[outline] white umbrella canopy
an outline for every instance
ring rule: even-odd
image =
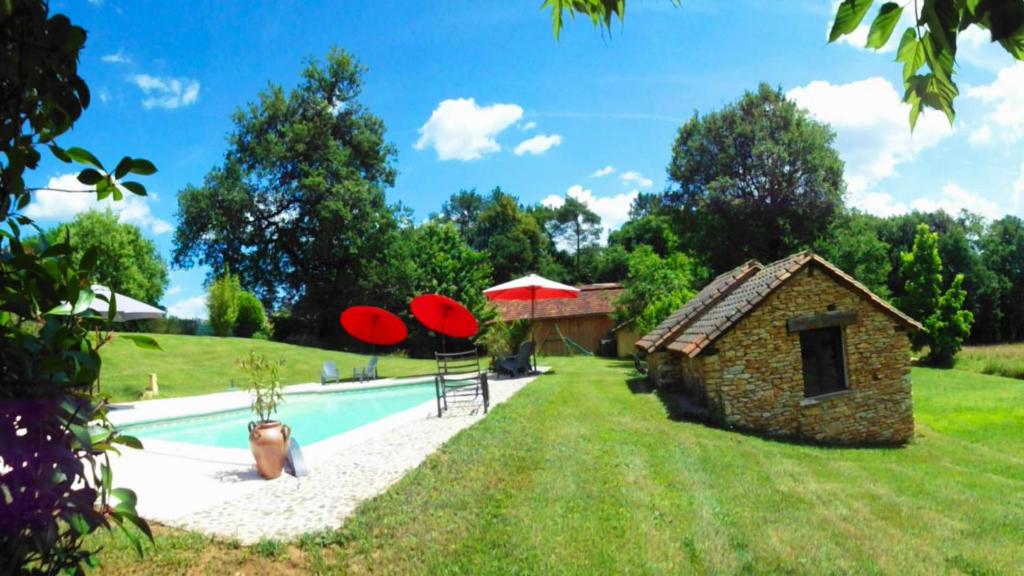
[[[540,300],[577,298],[579,292],[578,288],[550,280],[536,274],[532,274],[485,289],[484,294],[491,301],[531,301],[531,342],[534,348],[533,361],[533,367],[536,371],[536,347],[533,327],[535,311],[535,301]]]
[[[115,292],[116,313],[113,322],[121,322],[161,318],[165,316],[166,312],[159,308]],[[108,302],[96,298],[88,308],[102,315],[108,314],[109,306]],[[101,285],[92,285],[92,289],[95,294],[104,296],[109,299],[111,294],[111,289]]]

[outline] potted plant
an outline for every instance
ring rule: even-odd
[[[237,360],[237,364],[246,376],[244,387],[252,396],[252,409],[258,420],[249,423],[249,433],[250,447],[255,459],[258,473],[265,479],[274,479],[280,476],[288,455],[291,432],[289,427],[276,420],[271,419],[276,412],[279,403],[283,401],[282,387],[278,377],[278,370],[284,361],[272,361],[252,349],[247,356]]]

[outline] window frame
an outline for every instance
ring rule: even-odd
[[[803,385],[803,399],[810,399],[821,398],[850,391],[849,371],[846,340],[846,331],[844,325],[837,325],[798,331],[801,362],[801,377]],[[804,334],[820,333],[837,330],[839,335],[838,342],[840,349],[841,370],[839,374],[841,378],[840,387],[830,389],[813,394],[808,393],[807,379],[805,367],[804,348]]]

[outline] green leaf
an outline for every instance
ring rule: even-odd
[[[903,74],[904,84],[905,90],[908,85],[909,80],[923,65],[925,61],[924,47],[918,38],[914,27],[908,27],[905,31],[901,39],[897,53],[896,61],[904,63]]]
[[[89,246],[84,253],[80,261],[79,266],[80,271],[90,271],[95,266],[98,259],[98,250],[96,246]]]
[[[70,303],[61,303],[44,313],[44,315],[66,316],[71,314],[72,307]]]
[[[97,158],[88,151],[83,148],[77,147],[72,147],[65,151],[67,156],[77,163],[90,165],[100,170],[105,170]]]
[[[140,175],[150,175],[158,171],[154,164],[147,160],[143,159],[133,159],[132,162],[131,172]]]
[[[150,350],[157,350],[162,351],[162,349],[157,341],[151,337],[137,334],[121,334],[121,337],[133,341],[137,347]]]
[[[77,176],[78,181],[89,186],[95,185],[104,180],[105,176],[95,169],[87,168],[80,172]]]
[[[118,500],[119,503],[117,507],[123,506],[130,507],[133,512],[137,502],[136,494],[132,490],[125,488],[115,488],[110,491],[110,495]]]
[[[72,158],[62,148],[52,143],[49,147],[50,150],[53,155],[60,160],[66,163],[72,162]]]
[[[836,16],[829,37],[829,42],[833,42],[841,37],[854,31],[861,22],[874,0],[843,0],[836,12]]]
[[[78,298],[71,311],[71,314],[78,314],[89,308],[94,303],[95,295],[91,289],[83,289],[79,291]]]
[[[141,196],[147,196],[147,192],[145,187],[141,183],[133,181],[127,181],[119,183],[119,184],[130,192],[136,195]]]
[[[133,162],[131,157],[125,156],[118,164],[114,172],[114,178],[120,179],[127,175],[131,169]]]
[[[893,2],[887,2],[881,6],[878,14],[871,25],[866,46],[873,49],[880,49],[888,42],[903,12],[903,7]]]
[[[143,445],[141,441],[136,437],[128,435],[119,435],[114,439],[114,443],[121,444],[128,447],[138,449],[143,449]]]

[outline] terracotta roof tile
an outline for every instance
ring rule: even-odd
[[[589,316],[598,315],[610,315],[614,309],[614,302],[621,294],[623,290],[621,284],[615,283],[605,283],[580,286],[580,291],[576,299],[564,299],[540,300],[536,302],[535,313],[535,319],[544,319]],[[529,319],[531,305],[530,301],[498,301],[494,303],[498,310],[503,321],[511,321],[521,319]]]
[[[637,347],[649,352],[662,347],[693,357],[697,355],[756,307],[797,272],[809,264],[814,263],[840,283],[857,292],[911,329],[919,330],[923,327],[916,321],[881,299],[861,284],[824,259],[810,251],[804,251],[764,266],[752,261],[717,278],[683,307],[637,343]]]
[[[700,312],[723,298],[742,283],[742,281],[758,271],[763,266],[755,260],[750,260],[737,267],[716,277],[696,295],[679,309],[636,343],[636,347],[648,352],[652,351],[676,336],[694,320]]]

